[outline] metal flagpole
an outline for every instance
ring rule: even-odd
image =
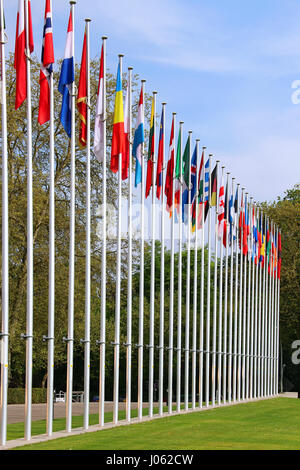
[[[32,176],[32,124],[31,101],[31,75],[29,37],[29,23],[28,0],[25,0],[25,14],[26,36],[26,65],[27,87],[27,304],[26,327],[26,334],[21,336],[26,340],[26,368],[25,391],[25,439],[30,441],[31,437],[32,396],[32,368],[33,362],[32,358],[33,338],[33,199]]]
[[[209,407],[209,393],[210,389],[209,385],[210,375],[210,286],[211,268],[210,263],[211,265],[211,161],[212,153],[209,156],[209,181],[208,202],[209,206],[208,215],[208,256],[207,279],[207,307],[206,330],[206,388],[205,393],[206,407]]]
[[[164,303],[165,296],[164,285],[164,281],[165,271],[164,267],[165,261],[165,203],[164,199],[165,185],[164,179],[165,165],[165,139],[164,137],[163,152],[163,157],[161,173],[161,257],[160,264],[161,262],[160,271],[160,312],[159,355],[159,415],[163,415],[163,394],[164,386],[163,388],[164,378],[163,374],[164,370]],[[163,121],[163,131],[165,135],[165,109],[166,103],[162,103]]]
[[[267,263],[266,248],[266,215],[264,218],[265,249],[264,256],[264,263],[262,269],[263,269],[262,276],[263,274],[262,299],[262,325],[261,354],[261,396],[265,398],[265,357],[266,353],[265,342],[265,324],[266,302],[266,267]]]
[[[279,278],[278,276],[277,279],[277,304],[276,308],[277,324],[277,361],[276,382],[276,395],[278,395],[279,391],[279,343],[280,335],[279,337],[280,332],[279,327],[281,326],[279,325],[280,319],[280,285],[281,273]],[[278,233],[279,233],[281,239],[281,232],[280,228]]]
[[[105,373],[106,333],[106,244],[107,240],[106,235],[106,202],[107,198],[106,193],[106,44],[107,36],[102,36],[103,52],[103,158],[102,167],[103,171],[102,178],[102,253],[101,276],[101,304],[100,327],[100,362],[99,385],[99,424],[104,427],[104,420],[105,388]]]
[[[238,343],[238,361],[237,394],[237,398],[239,402],[241,399],[241,370],[242,338],[242,310],[243,278],[243,220],[241,221],[240,238],[240,274],[239,297],[239,320]],[[244,204],[244,192],[245,188],[242,188],[242,200]]]
[[[196,403],[196,360],[197,350],[196,352],[197,344],[197,285],[198,281],[197,277],[198,249],[198,231],[197,227],[198,209],[198,181],[199,153],[199,143],[200,139],[196,139],[196,148],[197,156],[195,186],[195,229],[194,263],[193,296],[193,316],[192,339],[192,409],[195,409]]]
[[[132,351],[132,159],[131,155],[132,151],[132,108],[132,67],[128,67],[128,102],[129,130],[128,128],[129,152],[128,199],[128,274],[127,297],[127,333],[126,354],[126,419],[129,423],[131,420],[131,383]]]
[[[227,341],[228,341],[227,337],[228,321],[227,317],[228,313],[228,255],[229,251],[228,247],[229,239],[229,222],[228,224],[229,216],[229,177],[231,173],[227,172],[227,179],[226,183],[227,193],[227,200],[225,201],[226,207],[226,217],[225,221],[226,227],[226,239],[225,262],[225,285],[224,290],[225,288],[224,303],[224,322],[223,345],[223,403],[226,404],[227,392],[227,361],[228,353],[231,354],[231,349],[227,352]]]
[[[175,192],[175,183],[174,179],[175,175],[175,163],[174,166],[173,172],[172,191],[172,208],[171,231],[171,256],[170,279],[170,302],[169,325],[169,335],[168,358],[168,412],[172,413],[173,384],[173,330],[174,308],[174,241],[175,229],[174,225],[175,219],[175,209],[174,204],[175,200],[174,196]],[[176,125],[175,127],[176,117],[176,113],[173,113],[174,133],[174,144],[175,146]]]
[[[181,411],[180,410],[181,398],[181,358],[182,336],[182,141],[183,121],[180,121],[179,125],[181,130],[179,130],[181,138],[180,143],[180,190],[179,213],[179,242],[178,265],[178,303],[177,326],[177,387],[176,386],[177,393],[177,412]]]
[[[222,326],[223,314],[222,316],[223,308],[223,232],[224,230],[225,218],[223,222],[222,236],[220,240],[220,264],[219,281],[220,285],[219,290],[219,311],[218,334],[218,369],[217,367],[218,383],[217,393],[218,399],[218,404],[221,404],[222,392],[222,334],[223,336]],[[225,167],[222,165],[222,183],[223,181],[223,175]],[[228,181],[228,176],[227,179]],[[225,211],[225,206],[224,209]]]
[[[201,409],[203,406],[203,368],[204,350],[203,352],[204,344],[204,281],[205,251],[205,230],[204,219],[205,215],[204,188],[205,183],[204,178],[204,167],[203,170],[203,183],[202,206],[202,222],[201,245],[201,270],[200,303],[200,313],[199,336],[199,405]],[[203,168],[205,165],[204,154],[206,147],[203,147]]]
[[[85,304],[85,329],[84,352],[84,417],[83,421],[84,429],[88,430],[89,422],[89,412],[90,390],[90,316],[91,294],[91,208],[91,189],[90,166],[90,60],[89,27],[90,19],[85,19],[86,25],[86,64],[87,68],[86,72],[87,76],[87,116],[86,120],[87,130],[86,155],[86,253]]]
[[[274,319],[275,317],[274,334],[275,341],[274,348],[274,395],[276,396],[278,393],[278,386],[277,382],[278,376],[278,359],[277,355],[278,347],[278,337],[277,333],[278,327],[278,319],[277,315],[278,301],[278,265],[279,257],[278,259],[279,241],[279,227],[277,226],[276,234],[277,250],[277,265],[276,269],[275,286],[275,300]]]
[[[266,252],[265,274],[265,302],[264,323],[265,321],[264,328],[264,397],[268,396],[267,395],[267,359],[268,351],[267,346],[268,346],[267,342],[268,332],[268,293],[269,295],[268,288],[268,257]],[[266,216],[266,225],[268,222],[268,220]]]
[[[267,352],[268,350],[267,357],[267,396],[270,396],[270,368],[271,364],[270,360],[271,354],[271,319],[272,297],[272,275],[271,270],[272,260],[271,262],[272,256],[272,249],[270,249],[269,256],[269,266],[270,270],[269,277],[269,281],[268,290],[269,288],[268,297],[268,325],[267,348]],[[270,241],[272,241],[273,222],[271,220],[270,229]]]
[[[260,254],[258,249],[257,251],[257,262],[255,270],[255,311],[254,342],[253,354],[254,354],[253,380],[253,397],[255,398],[260,397],[260,356],[261,352],[260,347],[261,318],[261,271]],[[257,225],[260,216],[259,212],[259,208],[257,208],[256,216]],[[261,223],[260,226],[261,229]]]
[[[254,339],[257,334],[257,315],[256,320],[254,315],[255,295],[256,288],[255,281],[255,276],[256,268],[258,260],[257,255],[257,241],[255,247],[254,257],[252,265],[252,277],[251,304],[251,317],[250,321],[251,325],[250,344],[250,359],[249,382],[249,396],[251,400],[253,397],[253,376],[254,354]],[[254,216],[256,219],[256,212],[255,201],[253,207],[252,218],[254,212]],[[254,218],[252,221],[252,229],[254,224]],[[252,245],[252,251],[253,249],[253,243]],[[256,226],[257,228],[257,221]],[[252,238],[253,241],[253,235]]]
[[[54,143],[54,100],[53,96],[54,92],[53,73],[53,69],[49,75],[50,99],[50,132],[49,139],[50,143],[49,162],[49,287],[48,310],[48,335],[45,339],[48,343],[48,366],[47,370],[48,374],[47,383],[47,432],[48,436],[51,436],[53,431],[53,410],[54,376],[54,335],[55,331],[54,327],[55,313],[55,166]],[[52,15],[52,1],[50,1],[50,10]]]
[[[213,330],[212,353],[212,405],[215,406],[215,400],[216,378],[216,338],[217,330],[216,332],[217,326],[217,270],[218,264],[217,247],[218,239],[217,235],[218,229],[218,202],[219,200],[218,189],[217,187],[216,199],[215,222],[214,239],[215,237],[214,252],[214,289],[213,312]],[[216,162],[216,174],[218,179],[218,171],[219,159]]]
[[[0,403],[0,412],[1,416],[0,429],[0,441],[3,446],[6,444],[7,434],[7,404],[8,382],[8,357],[9,335],[9,247],[8,192],[7,139],[7,113],[6,90],[5,46],[7,40],[4,31],[4,23],[3,0],[1,0],[0,4],[1,64],[1,76],[2,82],[1,97],[2,153],[2,331],[0,334],[0,339],[2,343],[1,364]]]
[[[250,339],[251,317],[251,294],[252,262],[253,240],[253,220],[252,213],[253,199],[254,198],[250,197],[249,211],[249,215],[250,233],[249,232],[248,242],[250,242],[250,247],[248,247],[248,251],[249,255],[248,256],[249,260],[248,267],[248,290],[247,295],[248,293],[247,304],[247,315],[246,338],[246,384],[245,395],[246,399],[249,399],[250,387]]]
[[[116,287],[115,316],[115,336],[113,344],[114,348],[114,374],[113,397],[113,421],[115,425],[118,421],[119,393],[119,369],[120,347],[120,312],[121,304],[120,306],[121,282],[121,231],[122,209],[122,155],[120,152],[119,156],[118,177],[118,208],[117,231],[117,246]],[[120,77],[122,82],[122,60],[124,56],[123,54],[119,54]]]
[[[230,240],[231,247],[230,256],[230,282],[229,305],[229,327],[228,350],[228,400],[230,404],[232,400],[232,365],[233,359],[232,355],[233,351],[233,346],[232,342],[233,338],[233,293],[233,258],[234,250],[233,241],[234,243],[233,234],[233,223],[234,223],[233,219],[229,213],[229,210],[227,210],[228,217],[232,220],[232,224],[226,226],[228,231],[229,226],[231,227]],[[232,196],[232,205],[231,209],[234,210],[234,182],[235,178],[232,178],[232,188],[231,192]],[[229,236],[227,239],[227,246],[229,241]],[[228,195],[228,202],[229,200],[229,193]]]
[[[190,144],[189,151],[189,170],[188,193],[188,208],[187,247],[187,254],[186,289],[186,304],[185,339],[185,369],[184,396],[185,410],[188,410],[189,398],[188,394],[189,392],[189,354],[190,318],[190,262],[191,232],[190,234],[191,228],[191,157],[192,131],[189,131],[189,140]]]
[[[222,363],[222,322],[223,300],[223,242],[223,233],[224,227],[223,225],[222,233],[222,237],[220,240],[220,259],[219,282],[219,311],[218,334],[218,353],[217,351],[218,356],[217,379],[217,390],[218,404],[221,405],[222,389],[222,369],[221,371]],[[222,165],[222,183],[223,181],[223,176],[225,167]],[[224,220],[223,224],[226,222]]]
[[[275,269],[274,271],[275,263],[275,257],[273,253],[272,254],[272,259],[273,259],[271,267],[271,273],[272,285],[271,290],[272,288],[271,295],[272,293],[271,308],[271,329],[270,333],[271,337],[270,344],[271,348],[270,349],[270,395],[273,396],[273,369],[274,371],[273,362],[273,356],[274,358],[273,350],[274,342],[273,338],[274,324],[274,282]],[[275,242],[275,225],[273,222],[273,229],[272,236]]]
[[[75,82],[72,83],[71,98],[71,176],[70,199],[70,235],[69,258],[69,285],[68,308],[68,336],[66,340],[67,342],[67,380],[66,403],[66,426],[67,432],[71,432],[72,428],[72,405],[73,383],[73,372],[74,326],[74,273],[75,251],[75,102],[76,98],[75,87]],[[74,9],[75,1],[70,1],[73,29],[73,35],[74,33]],[[75,57],[74,46],[74,41],[72,41],[72,56]]]
[[[235,281],[234,304],[234,343],[233,366],[233,402],[236,402],[237,396],[237,390],[238,368],[238,278],[239,258],[238,254],[239,246],[239,239],[241,238],[241,234],[239,230],[239,222],[240,208],[239,203],[237,197],[237,211],[235,225],[236,223],[236,239],[235,246],[236,250],[235,257]],[[240,184],[238,182],[237,187],[237,194],[239,197],[239,188]]]
[[[141,221],[140,225],[141,229],[140,250],[140,268],[139,291],[139,323],[138,352],[138,418],[142,420],[143,400],[143,360],[144,336],[143,332],[144,322],[144,196],[145,192],[144,171],[144,143],[142,143],[141,174]],[[144,98],[145,84],[145,80],[141,80],[142,84],[142,88],[143,96]]]
[[[243,328],[242,351],[242,400],[246,399],[245,398],[245,373],[246,351],[246,311],[247,289],[247,258],[248,252],[247,252],[244,257],[244,271],[243,294]],[[248,197],[248,193],[246,193],[247,200],[247,204],[245,199],[245,216],[246,214],[246,207],[247,207],[247,212],[248,212]],[[248,235],[247,237],[247,246],[248,244]]]
[[[150,292],[150,321],[149,344],[149,391],[148,389],[149,397],[149,416],[152,417],[153,415],[153,387],[154,365],[154,318],[155,314],[154,309],[155,303],[154,299],[155,293],[155,162],[155,145],[156,127],[155,123],[156,109],[156,96],[157,92],[153,92],[153,98],[154,126],[153,137],[154,143],[152,171],[152,235],[151,258],[151,269]]]

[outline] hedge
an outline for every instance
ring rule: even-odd
[[[24,404],[25,402],[25,389],[23,388],[9,388],[8,391],[8,404]],[[46,403],[47,399],[47,389],[45,388],[33,388],[32,391],[32,403],[35,404],[42,403]]]

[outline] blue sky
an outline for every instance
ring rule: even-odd
[[[189,129],[226,168],[255,200],[272,200],[300,181],[300,105],[292,102],[293,82],[300,79],[300,5],[298,0],[253,0],[246,2],[235,0],[156,0],[148,1],[142,0],[112,1],[78,0],[75,11],[76,61],[80,61],[85,18],[91,18],[91,57],[99,55],[102,35],[108,35],[107,52],[107,63],[112,71],[116,69],[118,52],[124,54],[124,71],[130,65],[146,81],[147,92],[158,91],[157,109],[160,113],[161,102],[166,101],[169,118],[174,110],[178,115],[178,121],[183,119],[186,133]],[[55,54],[57,59],[63,57],[69,8],[69,2],[62,0],[53,0],[53,23]],[[31,0],[33,16],[35,51],[40,57],[44,9],[44,0]],[[14,46],[17,0],[5,0],[4,4],[10,51]]]

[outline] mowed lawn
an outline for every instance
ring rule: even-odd
[[[74,437],[68,437],[39,444],[23,446],[19,449],[38,450],[161,450],[234,449],[239,450],[250,449],[254,450],[275,449],[283,449],[287,450],[300,449],[300,400],[282,397],[264,401],[241,404],[227,407],[158,419],[153,421],[135,424],[84,434]]]

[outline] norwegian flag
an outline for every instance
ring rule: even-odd
[[[40,125],[44,124],[50,120],[50,78],[53,71],[54,55],[53,42],[52,25],[52,21],[51,0],[46,0],[45,5],[45,14],[41,60],[40,81],[39,79],[40,87],[40,91],[39,110],[38,121]]]
[[[18,109],[23,103],[27,97],[27,87],[26,58],[25,50],[26,48],[26,36],[25,13],[25,4],[24,0],[19,0],[17,17],[16,32],[15,48],[14,63],[14,67],[16,71],[16,86],[15,109]],[[31,1],[28,1],[28,16],[29,38],[29,52],[32,53],[34,49],[33,37],[32,28],[31,5]]]

